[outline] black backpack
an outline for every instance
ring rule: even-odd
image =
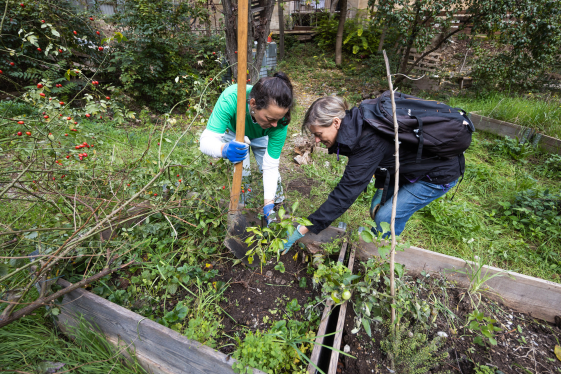
[[[452,108],[442,102],[421,99],[411,95],[395,92],[396,113],[399,129],[398,137],[399,141],[407,144],[418,145],[416,163],[420,163],[423,150],[437,157],[448,158],[462,154],[470,145],[475,127],[468,117],[466,112],[458,108]],[[365,100],[359,106],[363,119],[380,133],[389,137],[394,137],[394,129],[390,91],[388,90],[378,98]]]

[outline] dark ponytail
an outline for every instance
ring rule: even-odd
[[[249,99],[255,99],[256,105],[256,109],[263,109],[268,108],[269,104],[273,103],[280,107],[288,110],[282,122],[283,125],[288,125],[291,119],[291,109],[293,105],[293,87],[287,75],[282,72],[276,72],[273,77],[265,77],[260,79],[253,87],[249,95]]]

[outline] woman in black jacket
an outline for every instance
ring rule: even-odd
[[[349,110],[346,102],[338,97],[330,96],[316,100],[308,110],[304,119],[303,130],[313,133],[316,142],[321,142],[327,147],[329,153],[348,157],[348,162],[341,180],[322,205],[307,218],[314,224],[310,226],[299,226],[285,244],[283,254],[287,252],[294,242],[310,231],[316,234],[323,230],[344,213],[367,188],[374,174],[376,191],[371,204],[370,213],[377,226],[373,231],[381,230],[380,222],[390,222],[393,193],[395,164],[393,140],[380,135],[363,119],[359,108],[355,107]],[[420,163],[416,163],[417,147],[408,146],[402,143],[400,147],[400,173],[395,226],[396,236],[402,233],[406,223],[413,213],[445,194],[455,185],[465,169],[465,162],[463,154],[455,157],[443,159],[425,155]],[[382,201],[383,194],[388,198],[387,203]]]

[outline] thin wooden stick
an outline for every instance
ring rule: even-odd
[[[398,124],[396,116],[396,109],[393,86],[392,81],[389,63],[385,49],[383,53],[385,61],[389,88],[391,93],[392,111],[395,135],[395,177],[394,190],[392,204],[392,210],[390,226],[391,230],[391,241],[390,264],[390,288],[393,305],[395,305],[395,281],[394,277],[395,259],[396,238],[395,231],[395,220],[396,214],[397,196],[399,188],[399,155]],[[396,317],[395,313],[395,309],[392,305],[391,312],[391,319],[393,325]]]

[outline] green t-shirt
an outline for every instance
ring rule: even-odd
[[[235,133],[237,112],[237,83],[227,88],[220,96],[214,107],[208,122],[207,129],[213,132],[221,134],[226,132],[227,129]],[[269,156],[274,159],[279,159],[283,147],[287,136],[287,125],[282,123],[284,119],[278,122],[277,127],[273,127],[268,129],[262,129],[258,124],[253,122],[250,113],[249,104],[246,105],[245,134],[250,140],[265,136],[269,136],[267,150]],[[252,85],[247,85],[246,93],[248,99],[252,88]]]

